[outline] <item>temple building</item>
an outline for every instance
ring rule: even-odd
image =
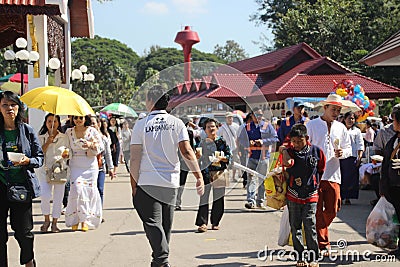
[[[272,116],[281,117],[285,115],[286,111],[291,110],[291,105],[296,98],[315,103],[334,91],[334,81],[339,83],[343,80],[351,80],[356,84],[361,84],[365,91],[365,95],[377,103],[377,107],[387,100],[400,95],[400,89],[356,73],[327,57],[321,55],[304,42],[296,45],[277,50],[273,52],[250,58],[229,64],[228,66],[238,71],[227,73],[215,71],[209,75],[197,80],[187,81],[174,87],[170,109],[176,108],[176,115],[210,113],[227,110],[227,106],[220,103],[228,104],[229,108],[247,111],[250,105],[253,109],[256,105],[265,111],[271,111]],[[187,100],[204,99],[196,103]]]

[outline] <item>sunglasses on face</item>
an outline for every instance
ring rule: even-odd
[[[76,120],[83,120],[84,117],[82,116],[74,116],[73,119]]]

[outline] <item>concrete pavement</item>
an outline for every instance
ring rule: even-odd
[[[279,247],[277,242],[282,211],[266,210],[248,210],[244,208],[245,192],[240,183],[231,185],[225,200],[225,213],[218,232],[210,230],[205,233],[195,233],[196,228],[194,224],[197,208],[198,197],[194,189],[194,178],[189,178],[183,198],[183,210],[175,212],[170,248],[170,262],[172,266],[182,267],[191,266],[213,266],[224,267],[255,266],[294,266],[295,262],[290,259],[291,246]],[[60,233],[40,233],[40,227],[43,222],[39,201],[34,202],[34,211],[35,255],[38,267],[57,266],[61,267],[68,266],[80,267],[97,266],[130,266],[145,267],[150,266],[151,251],[140,220],[131,203],[129,179],[124,166],[120,165],[117,179],[110,181],[108,177],[105,185],[104,222],[98,229],[87,232],[73,232],[64,225],[64,216],[60,220]],[[360,199],[353,201],[353,205],[343,206],[330,228],[331,241],[338,241],[342,249],[332,247],[337,250],[330,259],[326,258],[319,266],[398,266],[399,262],[391,262],[384,251],[367,243],[365,237],[365,223],[371,209],[369,202],[373,197],[373,191],[360,191]],[[9,227],[9,266],[19,266],[19,248]],[[371,261],[378,258],[380,261]]]

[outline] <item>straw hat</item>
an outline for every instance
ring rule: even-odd
[[[343,100],[341,96],[336,94],[331,94],[329,95],[328,95],[327,99],[319,102],[319,103],[315,105],[315,108],[320,108],[326,105],[334,105],[342,107],[342,113],[345,113],[349,111],[356,112],[362,110],[356,104],[348,100]]]

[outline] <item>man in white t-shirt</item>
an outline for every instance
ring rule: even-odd
[[[239,125],[233,122],[233,113],[231,112],[226,112],[225,117],[226,123],[222,125],[219,129],[217,133],[218,136],[222,136],[222,137],[226,142],[230,149],[232,154],[232,161],[235,162],[240,162],[238,154],[237,145],[237,135],[239,127]],[[236,169],[232,168],[233,164],[229,164],[228,169],[232,169],[232,179],[235,180]]]
[[[169,245],[174,209],[179,181],[180,164],[178,154],[179,149],[186,163],[196,178],[196,186],[198,194],[202,195],[204,191],[204,183],[196,157],[190,145],[187,129],[181,120],[167,113],[166,109],[168,105],[169,97],[163,90],[161,86],[156,85],[148,91],[146,99],[146,109],[151,112],[144,118],[136,123],[132,131],[130,171],[133,202],[144,227],[145,232],[153,251],[151,267],[168,267]]]
[[[340,192],[341,177],[340,166],[340,160],[351,156],[352,152],[351,141],[344,124],[337,121],[343,105],[342,99],[339,95],[331,94],[328,98],[320,103],[323,105],[324,112],[322,116],[310,121],[306,124],[309,140],[312,144],[322,149],[326,157],[326,168],[320,182],[318,192],[319,197],[317,205],[316,216],[316,226],[319,248],[324,256],[329,256],[330,245],[328,232],[328,228],[335,217],[341,205]]]

